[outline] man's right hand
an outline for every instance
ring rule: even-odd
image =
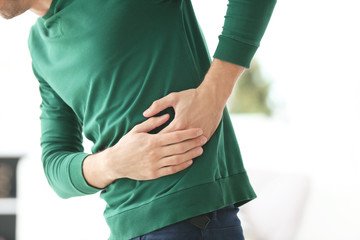
[[[176,173],[185,169],[193,163],[193,159],[201,155],[203,151],[202,147],[207,141],[206,137],[202,136],[203,132],[198,128],[176,131],[167,133],[149,134],[150,131],[162,125],[169,119],[169,114],[162,115],[164,116],[150,118],[134,127],[133,129],[120,139],[118,143],[102,152],[88,156],[84,161],[83,166],[83,171],[86,181],[91,185],[98,188],[104,188],[115,180],[121,178],[128,178],[136,180],[149,180],[158,178]]]

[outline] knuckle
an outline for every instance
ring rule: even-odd
[[[153,157],[154,157],[155,153],[155,152],[151,150],[152,151],[147,152],[149,153],[147,154],[150,159]]]
[[[176,164],[176,165],[180,163],[181,163],[182,159],[181,156],[177,155],[178,156],[174,156],[173,159],[174,164]]]
[[[159,104],[159,101],[157,100],[153,102],[151,106],[151,108],[157,108]]]
[[[183,121],[179,121],[175,124],[175,128],[178,129],[185,129],[187,124]]]
[[[152,148],[156,145],[156,143],[154,139],[149,139],[146,143],[146,147],[151,149]]]
[[[180,133],[176,133],[174,136],[174,140],[175,142],[179,142],[183,139],[182,138]]]
[[[172,92],[173,93],[168,94],[168,98],[171,100],[174,100],[176,97],[176,93]]]
[[[132,131],[136,131],[135,132],[139,130],[139,125],[135,125],[132,129]]]
[[[150,150],[148,153],[149,158],[152,159],[156,159],[158,156],[158,152],[154,150]]]
[[[149,139],[149,143],[151,147],[155,147],[158,143],[158,139],[153,137]]]
[[[185,145],[183,144],[179,144],[178,146],[177,144],[175,151],[181,153],[182,153],[186,151]]]

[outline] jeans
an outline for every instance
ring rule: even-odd
[[[210,221],[205,230],[202,230],[185,220],[165,227],[150,233],[144,235],[139,237],[134,238],[131,240],[244,240],[243,232],[242,230],[241,223],[237,215],[239,209],[232,205],[213,212],[209,213]]]

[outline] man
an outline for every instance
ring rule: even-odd
[[[243,239],[241,226],[237,214],[237,207],[256,197],[243,166],[239,149],[225,104],[237,79],[249,65],[265,30],[276,0],[230,0],[224,26],[212,64],[194,13],[190,0],[0,0],[0,14],[9,19],[30,9],[40,16],[30,32],[29,47],[32,56],[34,73],[39,81],[41,94],[42,158],[45,173],[50,184],[59,196],[65,198],[90,194],[101,191],[101,197],[108,203],[104,215],[111,231],[110,239]],[[82,132],[94,143],[91,154],[83,153]]]

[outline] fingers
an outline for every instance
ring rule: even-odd
[[[151,106],[146,110],[144,111],[143,116],[145,117],[149,117],[153,116],[158,113],[165,109],[174,105],[175,104],[174,99],[175,101],[174,93],[171,93],[166,96],[153,102]]]
[[[170,157],[166,157],[160,160],[160,164],[165,167],[178,165],[190,160],[191,160],[203,154],[203,150],[201,147],[197,147],[193,149],[191,149],[191,150],[181,154],[169,156]]]
[[[165,146],[160,149],[161,155],[166,157],[169,156],[173,155],[182,154],[194,148],[202,146],[206,143],[207,139],[203,136],[199,136],[199,137],[192,139],[184,141],[174,144]]]
[[[168,157],[165,158],[161,160],[163,166],[165,167],[160,168],[157,173],[159,177],[160,177],[173,174],[183,170],[190,166],[193,163],[193,159],[199,156],[203,153],[203,151],[201,147],[197,147],[183,154],[176,155]]]
[[[163,115],[158,117],[154,117],[150,118],[143,122],[135,126],[132,130],[135,133],[142,133],[142,132],[146,133],[160,126],[166,122],[167,122],[169,118],[169,114],[165,114]]]
[[[165,176],[174,174],[183,170],[187,168],[192,165],[193,161],[191,160],[184,162],[178,165],[165,167],[158,170],[158,178]]]
[[[162,145],[169,145],[182,142],[187,140],[196,138],[202,135],[203,133],[202,129],[198,128],[193,128],[191,129],[181,130],[163,134],[159,134],[158,137],[159,143]]]

